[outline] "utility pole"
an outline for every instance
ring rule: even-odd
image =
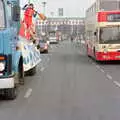
[[[44,1],[44,2],[41,3],[43,4],[43,13],[44,13],[44,16],[46,14],[46,4],[48,3]],[[46,25],[44,24],[44,30],[46,32]],[[45,23],[45,22],[44,22]]]

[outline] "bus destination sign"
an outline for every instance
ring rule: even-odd
[[[107,17],[107,21],[110,22],[120,22],[120,14],[109,14]]]

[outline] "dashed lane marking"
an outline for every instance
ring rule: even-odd
[[[47,61],[49,62],[50,60],[48,57]]]
[[[95,68],[100,69],[100,66],[98,65],[95,66],[97,67]]]
[[[106,72],[102,69],[99,70],[103,73],[104,73]]]
[[[112,80],[113,79],[111,75],[107,74],[106,77],[110,80]]]
[[[29,88],[25,94],[24,98],[29,98],[31,95],[33,90],[30,88]]]
[[[91,61],[94,66],[95,64],[95,63]]]
[[[114,84],[118,87],[120,88],[120,83],[116,81],[114,81]]]
[[[45,67],[41,68],[41,72],[42,72],[46,69],[44,68]]]

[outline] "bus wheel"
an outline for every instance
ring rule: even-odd
[[[20,61],[19,65],[19,69],[18,67],[19,71],[18,75],[19,83],[20,85],[24,85],[24,81],[25,83],[24,78],[24,72],[23,63],[24,62]]]
[[[28,70],[26,74],[30,76],[32,76],[36,74],[36,65],[35,67],[29,70],[29,72]]]

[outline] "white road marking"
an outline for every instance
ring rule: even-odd
[[[50,58],[52,55],[50,52],[49,54]]]
[[[106,72],[102,69],[99,70],[104,73]]]
[[[49,62],[50,60],[48,57],[47,61]]]
[[[100,66],[98,65],[95,66],[97,67],[95,68],[100,69]]]
[[[46,69],[44,68],[45,67],[41,68],[41,72],[42,72]]]
[[[29,98],[31,95],[33,90],[30,88],[29,88],[25,94],[24,98]]]
[[[114,81],[114,84],[118,87],[120,88],[120,83],[116,81]]]
[[[107,74],[106,77],[110,80],[112,80],[113,79],[111,75]]]

